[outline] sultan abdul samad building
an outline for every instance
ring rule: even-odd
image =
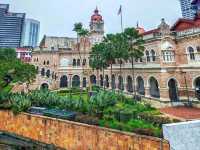
[[[140,34],[142,34],[145,41],[145,49],[143,58],[139,60],[135,60],[135,79],[132,78],[131,68],[131,64],[129,61],[123,62],[123,67],[122,76],[120,76],[118,60],[113,67],[113,74],[111,77],[109,68],[105,72],[105,86],[110,89],[115,89],[117,90],[122,87],[125,93],[133,93],[133,80],[135,80],[135,86],[138,94],[142,95],[153,100],[168,104],[171,102],[186,100],[189,98],[196,101],[199,98],[198,93],[200,86],[200,15],[197,15],[194,20],[184,19],[180,19],[171,27],[162,19],[160,24],[154,30],[146,31],[142,28],[136,27]],[[79,86],[88,87],[90,83],[103,85],[103,77],[101,73],[98,80],[97,71],[92,71],[89,65],[89,53],[93,44],[101,41],[104,35],[104,21],[97,8],[91,17],[90,26],[90,35],[86,38],[79,38],[79,43],[75,38],[59,37],[54,37],[44,36],[40,44],[39,48],[35,49],[33,53],[32,62],[38,70],[37,80],[30,88],[39,88],[42,86],[48,86],[49,89],[56,89],[74,86]],[[83,74],[82,68],[85,70]]]

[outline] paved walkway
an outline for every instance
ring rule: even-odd
[[[196,108],[193,108],[181,106],[179,107],[169,107],[160,109],[161,112],[165,114],[176,118],[180,118],[188,120],[200,119],[200,109]]]

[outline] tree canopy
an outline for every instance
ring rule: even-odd
[[[17,59],[16,57],[16,53],[14,49],[13,49],[4,48],[0,49],[0,91],[7,86],[12,83],[21,82],[31,82],[35,77],[37,72],[34,66],[29,64],[24,63]]]

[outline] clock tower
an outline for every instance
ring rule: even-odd
[[[94,11],[94,13],[91,17],[90,26],[90,40],[92,44],[98,43],[102,41],[103,40],[104,30],[104,22],[102,17],[99,13],[99,11],[97,7]]]

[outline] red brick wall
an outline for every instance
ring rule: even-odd
[[[169,150],[169,146],[168,142],[162,140],[157,138],[137,135],[135,134],[125,133],[113,130],[82,124],[45,117],[37,116],[26,114],[22,114],[15,116],[9,111],[0,111],[0,130],[5,131],[36,140],[49,144],[53,144],[59,147],[65,148],[68,150]]]

